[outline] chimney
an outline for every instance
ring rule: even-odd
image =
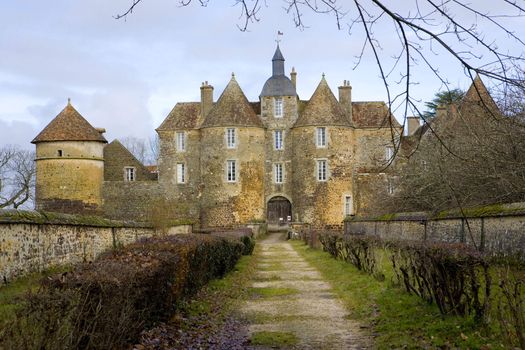
[[[408,117],[407,118],[407,136],[410,136],[414,134],[416,130],[420,127],[420,118],[416,116],[410,116]]]
[[[201,117],[205,117],[209,112],[213,106],[213,86],[209,85],[207,80],[206,81],[202,83],[201,90]]]
[[[292,67],[292,70],[290,76],[291,74],[291,81],[293,85],[293,86],[296,90],[296,82],[297,74],[294,67]]]
[[[350,121],[352,120],[352,103],[351,94],[352,88],[348,80],[344,80],[342,86],[339,86],[339,102],[345,111],[346,111]]]

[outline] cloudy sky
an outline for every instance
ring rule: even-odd
[[[355,15],[352,11],[343,19],[339,30],[333,17],[306,12],[304,20],[308,27],[301,30],[294,25],[292,16],[283,10],[283,1],[269,1],[261,9],[259,22],[250,24],[248,32],[241,32],[237,26],[243,24],[238,6],[234,6],[235,1],[213,0],[204,8],[196,3],[182,8],[178,0],[146,0],[125,20],[115,20],[114,16],[124,11],[132,0],[56,0],[52,1],[27,0],[23,1],[1,1],[0,6],[0,145],[17,144],[30,148],[30,141],[66,104],[69,97],[77,109],[94,127],[106,127],[108,140],[130,136],[148,138],[177,101],[198,101],[201,82],[207,81],[214,86],[216,100],[233,73],[250,100],[256,101],[264,83],[271,73],[271,59],[275,49],[276,31],[282,31],[281,48],[286,60],[286,72],[294,66],[298,74],[298,93],[302,99],[309,98],[324,73],[335,94],[343,80],[349,80],[353,88],[353,100],[386,100],[387,96],[371,51],[367,49],[357,68],[356,64],[363,45],[362,30],[347,25]],[[435,48],[436,55],[429,53],[427,57],[434,62],[453,87],[468,88],[469,81],[462,69],[443,52]],[[422,101],[428,100],[443,86],[430,72],[419,65],[413,67],[414,97]],[[396,51],[397,35],[390,25],[378,25],[374,30],[375,37],[382,38],[380,54],[389,59]],[[520,55],[524,48],[504,35],[494,37],[499,47]],[[511,19],[505,22],[525,38],[523,19]],[[502,11],[497,1],[475,0],[488,11]],[[391,78],[392,87],[396,93],[395,81],[399,80],[399,73],[394,69]],[[494,34],[493,28],[481,28],[486,35]],[[402,112],[397,111],[395,116],[402,118]]]

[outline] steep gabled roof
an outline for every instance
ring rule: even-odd
[[[199,127],[198,122],[200,111],[200,102],[185,102],[183,103],[177,103],[162,123],[156,130],[166,130],[189,129],[194,129]]]
[[[262,123],[256,114],[252,106],[249,102],[233,75],[231,79],[216,103],[206,117],[201,127],[204,128],[208,127],[229,126],[248,126],[263,127]]]
[[[98,131],[85,119],[81,115],[72,105],[68,102],[67,106],[33,139],[31,143],[58,141],[97,141],[107,143],[107,142],[103,135]]]
[[[383,101],[371,101],[369,102],[352,102],[352,119],[353,125],[357,128],[373,128],[390,127],[389,117],[391,119],[393,127],[401,127],[397,121],[389,112],[388,106]]]
[[[476,105],[481,106],[487,110],[493,113],[499,113],[499,109],[488,91],[485,85],[478,74],[469,88],[465,94],[460,104],[460,109],[465,108]]]
[[[104,147],[104,181],[124,181],[124,167],[130,166],[136,168],[135,178],[136,181],[150,181],[157,180],[157,174],[151,172],[118,140],[116,139]]]
[[[299,116],[294,126],[332,125],[350,126],[349,119],[344,110],[337,100],[323,76],[317,88]]]

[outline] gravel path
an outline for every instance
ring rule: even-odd
[[[272,334],[285,334],[295,336],[295,345],[281,345],[281,348],[298,349],[364,349],[371,348],[371,340],[355,321],[349,320],[345,308],[332,291],[330,286],[322,277],[319,272],[300,256],[289,243],[281,238],[281,234],[272,234],[265,240],[258,242],[260,253],[257,271],[252,280],[253,297],[241,304],[239,311],[243,319],[248,321],[248,336],[253,339],[261,332],[278,332]],[[250,345],[250,349],[264,349],[272,347]]]

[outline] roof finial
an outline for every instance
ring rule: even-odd
[[[68,103],[67,103],[69,107],[71,104],[71,99],[72,98],[68,97]]]
[[[323,71],[322,76],[322,78],[325,78],[325,73]]]
[[[235,73],[233,71],[231,76],[233,77],[231,78],[235,78]]]
[[[277,32],[277,39],[275,40],[278,46],[280,42],[281,41],[280,36],[283,36],[283,31],[282,33],[279,29]]]

